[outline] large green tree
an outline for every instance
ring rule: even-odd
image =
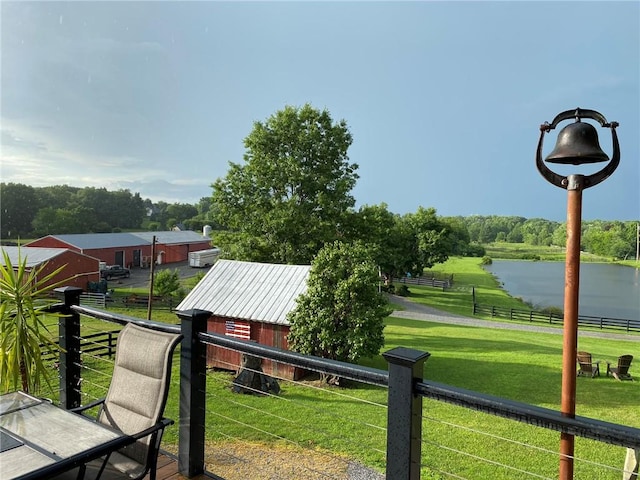
[[[341,229],[355,202],[351,192],[358,177],[356,173],[358,166],[348,161],[347,151],[353,139],[344,120],[335,123],[327,110],[320,111],[307,104],[300,108],[289,106],[271,116],[264,122],[257,122],[244,142],[246,149],[244,164],[231,163],[227,175],[213,183],[212,213],[216,222],[227,229],[227,233],[215,237],[216,243],[228,254],[238,259],[282,263],[309,263],[322,246],[339,238]]]
[[[0,186],[0,234],[2,238],[23,238],[28,236],[32,230],[31,223],[38,211],[39,205],[35,189],[27,185],[11,183],[2,183]]]
[[[291,325],[288,341],[291,349],[303,353],[338,360],[355,362],[362,357],[377,355],[384,344],[383,330],[384,326],[383,320],[390,312],[386,298],[378,292],[379,279],[377,267],[371,256],[369,249],[359,242],[350,244],[338,242],[323,247],[313,262],[307,284],[307,291],[298,297],[296,308],[288,314],[288,319]]]

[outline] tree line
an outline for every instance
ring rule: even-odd
[[[457,217],[466,227],[471,241],[483,244],[496,242],[521,243],[532,245],[565,247],[566,243],[566,223],[547,220],[539,218],[528,219],[523,217],[509,216],[483,216],[475,215],[466,217]],[[628,221],[583,220],[581,226],[581,249],[592,254],[623,260],[635,257],[637,245],[638,220]]]
[[[181,203],[153,202],[149,199],[142,199],[139,193],[133,193],[127,189],[110,191],[105,188],[83,187],[84,188],[62,185],[35,187],[18,183],[4,183],[0,183],[0,238],[6,241],[28,238],[35,238],[53,234],[105,233],[141,229],[157,231],[172,229],[175,225],[182,225],[187,229],[198,230],[211,221],[208,217],[210,206],[210,199],[204,198],[196,205]]]

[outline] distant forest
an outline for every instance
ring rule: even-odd
[[[153,202],[127,190],[108,191],[104,188],[59,186],[37,187],[12,183],[0,183],[0,236],[3,241],[41,237],[50,234],[101,233],[143,229],[152,231],[169,230],[176,226],[186,229],[200,231],[204,225],[211,225],[214,230],[223,228],[214,221],[215,205],[211,205],[211,197],[204,197],[196,204]],[[566,223],[537,218],[531,219],[515,216],[474,216],[438,217],[446,225],[467,231],[469,243],[484,244],[496,242],[520,243],[545,246],[564,246],[566,238]],[[616,221],[592,220],[582,222],[582,249],[593,254],[619,259],[626,259],[635,257],[638,231],[638,221]]]

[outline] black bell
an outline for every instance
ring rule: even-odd
[[[556,145],[553,151],[546,157],[545,161],[550,163],[579,165],[583,164],[592,163],[605,162],[609,161],[609,157],[600,147],[597,132],[594,126],[588,123],[578,121],[564,127],[558,135]]]

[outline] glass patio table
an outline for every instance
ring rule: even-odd
[[[63,409],[45,400],[34,397],[22,392],[12,392],[0,396],[0,480],[19,479],[23,480],[49,477],[74,468],[89,461],[106,455],[134,441],[131,437],[80,415]]]

